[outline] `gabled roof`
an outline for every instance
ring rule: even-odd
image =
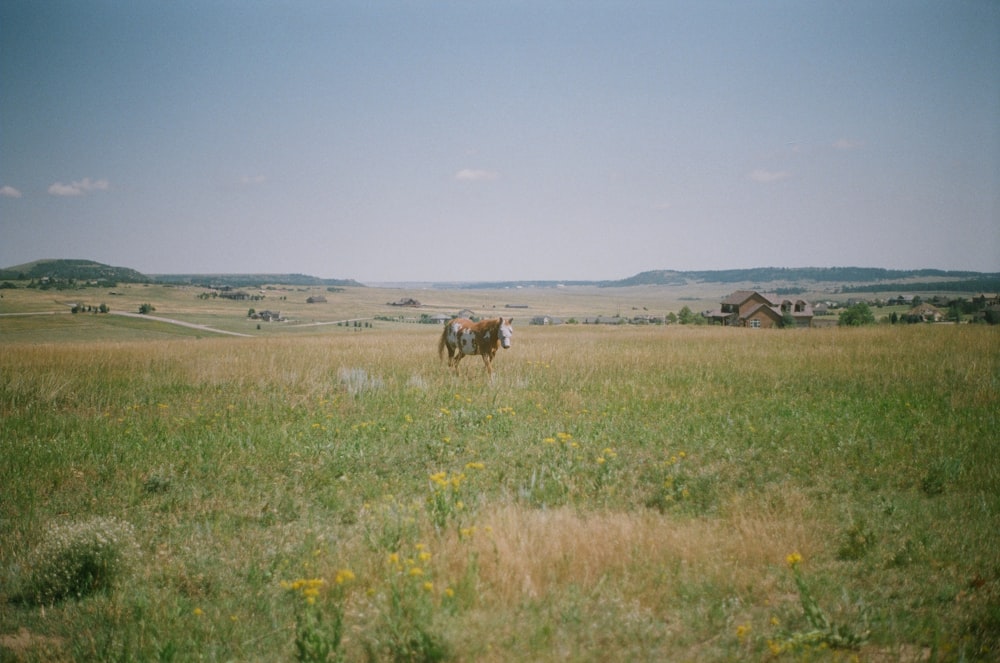
[[[766,312],[771,319],[779,320],[783,317],[780,311],[774,307],[764,304],[759,304],[740,318],[743,319],[748,319],[754,316],[757,312],[762,311]]]
[[[729,305],[740,306],[750,299],[756,296],[773,306],[780,305],[783,300],[774,294],[751,290],[740,290],[732,293],[720,302],[724,305]]]
[[[745,301],[750,298],[755,294],[759,294],[754,291],[746,290],[742,290],[734,292],[724,299],[722,300],[722,304],[726,304],[738,306],[745,302]]]

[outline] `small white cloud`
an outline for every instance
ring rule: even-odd
[[[788,179],[792,175],[787,171],[769,171],[761,169],[755,169],[747,176],[753,181],[761,183],[769,183]]]
[[[3,185],[5,186],[0,187],[0,197],[13,198],[21,198],[23,193],[14,187],[7,185]]]
[[[87,178],[83,178],[82,180],[74,181],[70,184],[65,184],[58,182],[51,185],[48,189],[48,194],[56,196],[78,196],[95,191],[107,191],[110,187],[109,183],[106,179],[94,180]]]
[[[251,187],[256,186],[260,186],[266,183],[267,179],[265,175],[256,175],[254,176],[245,176],[241,178],[240,183],[244,186]]]
[[[461,169],[454,175],[455,179],[461,181],[491,181],[499,178],[499,173],[493,171],[472,169]]]
[[[833,143],[833,148],[839,150],[851,150],[858,149],[864,146],[864,142],[859,140],[847,139],[842,138]]]

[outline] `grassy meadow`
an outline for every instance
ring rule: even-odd
[[[514,348],[499,353],[490,383],[478,357],[466,358],[457,377],[438,362],[436,325],[391,325],[358,332],[265,333],[255,338],[210,337],[177,327],[172,336],[133,338],[128,331],[81,341],[0,343],[0,659],[18,661],[236,661],[327,660],[417,661],[994,660],[1000,655],[1000,342],[997,329],[964,324],[764,332],[716,327],[532,327],[515,323]],[[55,324],[43,316],[4,321],[28,339],[27,324]]]

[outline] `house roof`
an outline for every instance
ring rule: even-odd
[[[782,317],[781,311],[775,308],[775,307],[764,304],[760,304],[756,306],[745,315],[740,317],[743,319],[749,319],[759,312],[764,312],[769,317],[776,320],[780,320]]]
[[[754,291],[746,290],[743,290],[734,292],[722,300],[722,304],[736,305],[737,307],[755,294],[759,294]]]
[[[923,303],[911,309],[908,313],[911,314],[921,314],[926,313],[943,315],[944,311],[928,303]]]

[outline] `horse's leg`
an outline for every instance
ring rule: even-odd
[[[458,367],[459,363],[465,355],[460,348],[456,354],[453,364],[454,369],[456,376],[458,373]]]
[[[483,353],[482,356],[488,375],[492,378],[492,374],[491,357],[489,353]]]

